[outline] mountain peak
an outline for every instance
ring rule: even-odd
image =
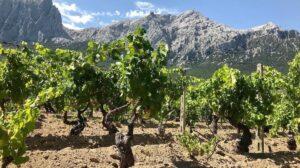
[[[150,15],[145,16],[149,19],[156,17],[157,13],[156,15],[152,10],[149,14]]]
[[[280,27],[276,24],[272,22],[268,22],[268,23],[258,26],[252,28],[252,30],[256,31],[263,30],[269,30],[276,29],[280,29]]]
[[[179,15],[192,16],[200,16],[204,17],[201,13],[195,10],[188,10]]]

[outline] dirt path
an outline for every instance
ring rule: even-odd
[[[254,143],[251,147],[249,155],[245,156],[236,154],[232,152],[236,131],[230,126],[226,124],[222,125],[218,134],[221,139],[217,152],[208,160],[205,158],[208,156],[197,157],[197,160],[192,160],[188,157],[188,153],[179,145],[173,139],[171,135],[176,135],[178,132],[178,123],[167,124],[166,133],[171,136],[164,139],[156,137],[156,130],[155,125],[150,125],[145,128],[139,127],[134,130],[135,135],[133,151],[136,158],[136,163],[135,167],[143,168],[188,167],[253,167],[257,168],[268,167],[300,167],[300,152],[289,152],[285,144],[286,138],[284,137],[271,139],[266,137],[266,143],[267,153],[263,156],[254,149]],[[108,133],[102,129],[100,115],[88,121],[88,127],[84,130],[82,135],[78,137],[72,137],[68,136],[70,127],[63,124],[61,119],[49,114],[44,114],[37,126],[37,128],[31,136],[27,140],[28,150],[27,155],[31,158],[28,162],[22,165],[21,168],[80,168],[95,167],[104,168],[117,167],[118,161],[114,159],[110,156],[116,153],[116,149],[114,145],[114,137],[106,134]],[[196,130],[201,134],[202,138],[209,136],[210,132],[204,124],[200,124]],[[267,151],[270,145],[272,152]],[[120,129],[125,131],[126,127]],[[17,167],[12,165],[9,167]]]

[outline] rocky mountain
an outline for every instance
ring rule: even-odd
[[[141,26],[147,29],[147,35],[154,47],[159,41],[164,41],[170,46],[171,52],[169,58],[169,62],[170,66],[183,65],[190,68],[189,72],[196,75],[206,76],[225,63],[247,72],[253,71],[257,63],[261,63],[273,66],[282,71],[287,71],[287,62],[291,60],[300,47],[300,33],[294,30],[283,30],[273,23],[268,23],[264,25],[247,30],[237,30],[222,24],[217,23],[210,19],[195,11],[187,11],[178,15],[159,15],[152,13],[148,16],[140,19],[123,21],[101,28],[90,28],[79,31],[67,29],[62,26],[61,17],[59,13],[50,0],[0,0],[0,40],[5,41],[37,41],[42,42],[51,47],[63,47],[75,49],[85,48],[87,40],[94,40],[98,42],[108,42],[119,38],[134,30],[137,26]]]
[[[61,16],[57,8],[52,4],[52,0],[0,0],[0,41],[9,42],[18,42],[22,41],[35,42],[37,41],[42,42],[47,42],[55,37],[59,37],[68,38],[68,36],[63,28]]]

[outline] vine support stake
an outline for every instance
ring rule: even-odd
[[[184,83],[182,83],[183,88],[183,92],[181,97],[180,98],[180,132],[183,133],[185,132],[186,126],[186,116],[187,116],[185,108],[185,102],[186,104],[185,100],[186,92],[186,87]],[[183,75],[185,78],[186,74],[186,69],[183,69]]]
[[[257,146],[259,151],[261,151],[261,153],[264,153],[264,131],[263,126],[258,126],[257,130],[257,134],[256,134],[258,141],[258,142]],[[263,65],[260,62],[257,66],[257,72],[261,75],[259,76],[263,77],[264,71]]]
[[[181,133],[184,133],[185,132],[186,124],[186,118],[185,103],[185,90],[184,90],[182,95],[180,99],[180,129]]]

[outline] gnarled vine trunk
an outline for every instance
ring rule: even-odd
[[[0,101],[0,109],[3,113],[5,110],[5,101]]]
[[[56,110],[55,110],[50,102],[46,102],[44,105],[44,107],[47,113],[56,113]]]
[[[288,138],[287,145],[288,149],[293,151],[297,149],[297,145],[294,135],[295,135],[294,132],[289,131],[288,134]]]
[[[91,108],[89,114],[89,118],[93,118],[94,114],[94,110],[95,109]]]
[[[5,111],[5,101],[3,100],[1,101],[0,102],[0,113],[2,116],[2,118],[0,119],[5,120],[5,114],[6,116]]]
[[[229,119],[230,124],[234,126],[236,128],[242,131],[243,133],[241,137],[237,140],[236,145],[235,151],[238,153],[249,153],[249,147],[252,143],[252,136],[249,127],[241,123],[238,123],[234,121],[231,119]]]
[[[163,124],[161,123],[160,122],[157,129],[158,131],[158,135],[162,137],[165,135],[165,128]]]
[[[133,136],[134,124],[137,117],[138,116],[134,113],[128,126],[128,130],[127,134],[117,133],[115,137],[116,145],[118,149],[120,160],[120,168],[126,168],[134,166],[135,161],[134,160],[134,156],[131,148],[131,144],[133,139]]]
[[[12,163],[13,159],[13,157],[9,156],[7,157],[2,158],[2,163],[1,168],[7,168],[10,163]]]
[[[83,131],[86,126],[86,123],[87,119],[81,115],[87,110],[88,106],[86,108],[82,110],[78,110],[77,112],[77,116],[78,120],[72,121],[70,121],[68,120],[67,111],[64,112],[63,121],[65,124],[69,125],[73,125],[73,127],[70,131],[70,135],[78,135]]]
[[[263,132],[265,133],[269,133],[272,128],[272,126],[268,125],[263,127]]]
[[[215,115],[212,115],[212,119],[211,128],[213,134],[216,135],[218,131],[218,123],[219,117]]]
[[[68,113],[69,112],[65,111],[63,117],[63,123],[67,125],[74,125],[78,122],[76,121],[69,121],[68,118]]]
[[[112,114],[107,112],[104,108],[102,104],[100,107],[100,109],[103,116],[102,121],[102,123],[103,127],[107,129],[108,130],[110,135],[113,134],[117,133],[118,131],[118,130],[114,124],[113,123]]]
[[[73,127],[70,132],[70,135],[78,135],[83,131],[86,126],[86,118],[82,116],[82,113],[84,112],[78,111],[78,115],[77,116],[78,120],[77,122]]]

